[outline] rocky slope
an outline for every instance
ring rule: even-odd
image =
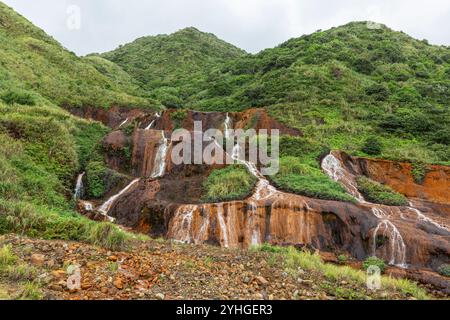
[[[228,300],[251,299],[261,300],[286,299],[319,300],[350,299],[415,299],[414,296],[400,289],[384,288],[378,291],[369,291],[363,283],[331,280],[319,271],[312,271],[297,269],[295,274],[284,268],[285,263],[283,256],[263,252],[235,250],[224,250],[217,247],[183,245],[161,241],[152,241],[138,245],[127,251],[115,252],[79,243],[34,240],[15,236],[1,236],[0,246],[11,245],[21,265],[28,265],[28,269],[38,279],[39,285],[34,296],[43,299],[95,300],[102,299],[110,300],[147,299],[168,300],[191,299],[221,299]],[[14,298],[23,296],[23,289],[18,281],[9,281],[0,274],[0,293],[5,298]],[[71,275],[67,273],[67,266],[79,266],[81,278],[80,287],[69,289],[67,285]],[[429,286],[424,288],[435,298],[442,298],[446,296]]]
[[[355,186],[357,176],[365,175],[396,187],[399,178],[411,183],[412,169],[405,164],[351,157],[339,152],[328,155],[323,161],[323,170],[342,185],[355,199],[355,203],[319,200],[283,192],[272,187],[251,163],[243,162],[259,180],[253,195],[244,200],[221,203],[202,203],[198,197],[203,181],[213,167],[203,166],[173,166],[170,161],[171,131],[178,125],[192,131],[193,119],[205,120],[209,127],[223,129],[227,114],[187,112],[183,121],[176,125],[171,116],[174,111],[169,111],[157,116],[141,115],[134,116],[132,111],[119,117],[135,123],[130,137],[120,127],[105,138],[104,143],[105,150],[118,150],[129,142],[131,150],[131,161],[128,167],[119,164],[125,159],[116,152],[106,152],[106,161],[118,170],[137,178],[127,190],[116,199],[107,214],[115,219],[117,223],[152,236],[160,236],[186,243],[201,244],[212,244],[228,248],[248,248],[266,243],[310,248],[335,254],[344,253],[361,260],[373,255],[381,257],[392,265],[409,269],[410,274],[417,274],[417,270],[436,270],[442,265],[449,262],[450,252],[449,210],[448,195],[435,190],[445,189],[449,180],[447,166],[430,166],[417,193],[404,195],[412,197],[408,207],[391,207],[373,204],[365,201]],[[236,127],[245,127],[249,120],[247,113],[236,113],[232,115]],[[254,123],[255,127],[270,129],[275,122],[266,115],[257,118],[265,120]],[[444,290],[449,287],[449,281],[436,275],[437,281],[430,279]],[[300,133],[276,124],[286,134],[300,135]],[[163,158],[158,158],[161,147],[168,144]],[[162,165],[164,169],[158,176],[150,174]],[[379,165],[389,166],[389,171]],[[100,116],[99,120],[108,121]],[[163,139],[162,131],[167,140]]]

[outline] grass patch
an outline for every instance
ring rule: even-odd
[[[320,256],[317,254],[306,251],[300,251],[292,247],[285,248],[275,247],[271,249],[269,245],[265,245],[259,248],[261,251],[270,253],[281,256],[286,270],[292,275],[296,276],[300,267],[301,270],[320,274],[328,281],[335,282],[334,288],[341,287],[340,290],[347,290],[338,283],[345,281],[352,285],[356,286],[358,292],[354,293],[358,299],[362,297],[367,297],[367,291],[366,286],[367,280],[367,276],[364,271],[351,268],[347,266],[343,266],[324,263]],[[410,296],[419,299],[427,299],[429,298],[424,290],[418,287],[415,283],[405,279],[394,279],[386,276],[382,276],[381,281],[382,289],[391,291],[394,293],[400,293],[406,296]],[[344,294],[348,299],[348,294]]]
[[[357,178],[358,189],[369,202],[375,203],[382,204],[390,206],[404,206],[408,204],[407,198],[395,191],[391,188],[389,186],[383,185],[368,178],[363,176]]]
[[[279,173],[271,178],[277,187],[285,191],[313,198],[317,198],[327,200],[331,200],[353,202],[355,201],[343,188],[340,184],[332,180],[320,170],[302,162],[301,160],[295,157],[284,157],[280,159],[280,169]]]
[[[386,268],[386,264],[385,261],[379,258],[375,257],[370,257],[366,259],[363,264],[363,268],[364,270],[368,270],[371,266],[378,267],[382,273],[384,272]]]
[[[69,211],[60,213],[46,207],[33,205],[29,203],[17,202],[11,202],[0,199],[0,210],[2,213],[0,216],[0,234],[15,233],[48,240],[57,239],[75,241],[80,241],[114,250],[120,250],[125,248],[130,241],[137,238],[133,235],[125,232],[113,224],[107,223],[98,223],[87,219]]]
[[[238,200],[245,198],[250,195],[255,186],[257,179],[252,175],[248,171],[243,165],[233,165],[222,169],[214,170],[203,184],[204,194],[202,200],[206,202],[216,202]]]
[[[444,276],[449,277],[450,277],[450,265],[448,264],[445,264],[441,265],[438,269],[438,273]]]

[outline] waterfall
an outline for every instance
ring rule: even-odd
[[[116,200],[120,197],[125,193],[141,179],[135,179],[129,184],[121,191],[117,194],[111,197],[103,204],[101,206],[98,210],[101,214],[107,217],[110,221],[114,221],[114,219],[113,218],[108,216],[108,213],[114,204]]]
[[[78,175],[73,197],[75,201],[76,201],[81,198],[83,191],[83,178],[85,174],[85,172],[82,173]]]
[[[210,224],[210,216],[208,211],[205,215],[204,215],[202,224],[200,230],[197,235],[194,242],[196,243],[194,244],[202,244],[207,237],[208,231]]]
[[[150,130],[155,124],[157,120],[158,119],[162,116],[158,113],[156,113],[155,117],[157,118],[153,120],[152,120],[150,124],[144,129],[146,130]]]
[[[119,126],[118,128],[120,128],[126,124],[129,120],[129,118],[126,118]]]
[[[450,230],[448,226],[444,224],[441,224],[430,218],[426,216],[418,209],[414,207],[414,205],[411,201],[408,208],[407,206],[407,208],[416,214],[418,219],[425,222],[430,224],[436,227],[437,228],[445,231],[450,232]]]
[[[224,123],[224,131],[225,129],[224,135],[227,140],[230,136],[231,130],[233,125],[232,122],[231,118],[229,117],[229,113],[227,113],[226,116]]]
[[[192,243],[192,239],[191,232],[192,227],[193,215],[197,208],[197,206],[193,205],[187,205],[183,206],[180,206],[177,210],[174,216],[173,221],[174,224],[172,228],[173,235],[173,239],[179,242],[189,244],[187,243]]]
[[[253,196],[254,199],[258,200],[264,200],[269,198],[278,192],[276,188],[272,186],[268,180],[261,174],[255,164],[251,162],[240,159],[241,148],[239,144],[236,144],[233,149],[232,159],[245,166],[250,173],[258,179],[258,184],[257,182],[256,190]]]
[[[223,210],[223,204],[218,204],[217,207],[217,215],[221,232],[221,235],[223,239],[223,247],[228,248],[229,246],[228,233],[227,226],[225,222]]]
[[[372,207],[372,211],[375,216],[381,220],[377,226],[373,234],[373,255],[376,256],[377,246],[377,238],[381,229],[383,230],[382,235],[389,238],[390,244],[390,250],[391,256],[389,264],[398,266],[403,268],[407,268],[406,261],[406,246],[404,242],[403,238],[400,233],[396,226],[389,220],[389,213],[386,212],[386,209],[381,206],[376,207]]]
[[[257,246],[261,244],[261,236],[259,226],[258,215],[257,210],[257,206],[254,202],[250,202],[249,207],[250,207],[249,220],[249,225],[251,236],[251,245],[253,246]]]
[[[164,131],[160,131],[162,132],[162,142],[159,147],[156,155],[155,160],[153,171],[151,175],[151,178],[155,179],[161,177],[165,174],[166,164],[166,159],[169,148],[170,142],[165,136],[165,135]]]
[[[329,177],[338,182],[353,196],[360,202],[364,202],[364,198],[359,191],[355,181],[354,176],[343,167],[340,160],[331,153],[323,159],[322,164],[322,168]]]
[[[368,206],[371,208],[372,212],[380,221],[374,231],[373,236],[373,255],[376,256],[377,246],[377,240],[380,230],[383,231],[382,235],[388,237],[390,242],[390,259],[389,263],[406,269],[406,246],[399,230],[390,220],[390,216],[387,211],[388,207],[367,202],[361,194],[358,189],[355,177],[352,173],[345,169],[340,160],[331,153],[322,161],[322,168],[329,177],[338,182],[360,203]]]

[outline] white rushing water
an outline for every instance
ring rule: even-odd
[[[390,243],[390,259],[389,264],[398,266],[403,268],[407,268],[406,259],[406,246],[402,237],[398,229],[389,219],[389,214],[386,209],[381,206],[372,207],[372,211],[375,216],[380,219],[380,221],[373,233],[373,247],[372,252],[375,257],[377,253],[377,240],[381,230],[382,231],[381,235],[388,238]]]
[[[229,247],[228,234],[227,226],[225,222],[223,208],[223,204],[218,204],[217,207],[217,212],[219,224],[223,241],[223,247],[227,248]]]
[[[73,197],[75,201],[81,198],[83,190],[83,177],[85,176],[85,172],[82,173],[78,175]]]
[[[225,138],[228,139],[230,137],[233,124],[232,125],[232,120],[229,116],[229,113],[227,113],[226,116],[224,123],[224,128],[225,132],[224,133]]]
[[[250,202],[249,207],[250,205],[249,220],[250,220],[249,224],[252,230],[251,231],[251,245],[253,246],[257,246],[261,244],[261,237],[258,218],[257,210],[257,206],[255,202]]]
[[[374,231],[373,236],[372,252],[375,257],[377,254],[377,239],[381,233],[382,236],[389,238],[390,243],[389,247],[390,251],[389,263],[403,268],[407,268],[406,261],[406,246],[400,232],[393,222],[390,219],[390,215],[388,207],[367,202],[361,194],[358,189],[355,177],[352,173],[345,169],[340,160],[331,153],[322,161],[322,168],[329,177],[338,182],[360,203],[371,207],[372,212],[380,221]]]
[[[442,224],[428,217],[418,209],[413,206],[415,205],[411,202],[410,201],[408,209],[415,213],[418,219],[426,223],[428,223],[434,226],[439,229],[449,232],[450,232],[450,230],[448,226],[444,224]]]
[[[120,128],[126,124],[129,120],[129,118],[126,119],[120,124],[118,128]]]
[[[355,180],[353,175],[344,168],[341,163],[339,159],[338,159],[331,153],[323,159],[322,164],[322,168],[329,177],[338,182],[353,196],[360,202],[365,202],[364,198],[359,191]]]
[[[187,244],[192,243],[193,239],[191,235],[191,231],[194,211],[198,208],[194,205],[186,205],[184,206],[180,206],[177,210],[174,217],[175,224],[173,227],[174,239],[179,242]]]
[[[161,177],[165,174],[166,164],[166,159],[169,149],[170,145],[170,141],[165,137],[165,135],[164,131],[161,131],[162,135],[162,141],[158,149],[157,153],[155,157],[155,161],[153,171],[151,175],[151,178],[155,179]]]
[[[114,204],[116,200],[124,194],[132,187],[137,183],[138,183],[140,179],[135,179],[122,190],[117,194],[109,198],[106,202],[102,204],[98,210],[98,212],[99,212],[108,218],[108,220],[113,221],[115,220],[113,218],[108,216],[108,213]]]
[[[145,130],[149,130],[154,127],[155,124],[158,119],[162,117],[161,116],[159,113],[156,113],[155,117],[157,118],[153,120],[152,120],[150,124],[145,128]]]

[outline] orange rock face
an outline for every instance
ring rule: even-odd
[[[409,198],[416,198],[430,201],[442,204],[450,204],[450,167],[446,166],[431,165],[427,167],[427,172],[422,184],[416,183],[413,174],[413,166],[409,163],[403,163],[384,160],[377,160],[362,158],[356,158],[352,159],[346,156],[347,161],[353,163],[351,167],[361,174],[381,183],[388,185],[398,192],[403,194]]]

